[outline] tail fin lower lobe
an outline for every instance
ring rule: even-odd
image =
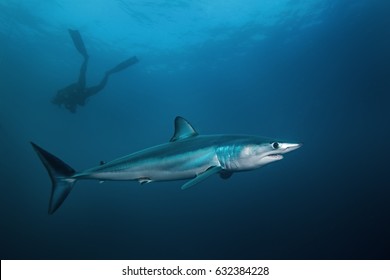
[[[58,158],[48,152],[37,145],[35,143],[31,142],[32,145],[47,170],[52,182],[52,190],[49,205],[49,214],[53,214],[62,204],[72,189],[74,185],[77,180],[71,177],[76,173],[75,170]]]

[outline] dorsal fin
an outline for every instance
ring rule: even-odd
[[[179,116],[177,116],[174,121],[175,129],[174,134],[170,140],[170,142],[172,142],[185,139],[192,137],[199,135],[198,134],[195,130],[190,123],[183,118]]]

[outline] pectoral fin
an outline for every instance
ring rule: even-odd
[[[223,169],[219,166],[214,166],[212,167],[211,167],[204,172],[198,175],[193,179],[184,184],[181,188],[183,190],[184,190],[195,185],[196,184],[204,180],[210,176],[217,173]]]

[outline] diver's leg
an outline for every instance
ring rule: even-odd
[[[82,65],[81,65],[79,77],[78,84],[81,92],[82,91],[85,89],[86,85],[86,74],[88,61],[88,57],[87,56],[84,60]]]
[[[79,52],[81,54],[85,57],[83,58],[87,58],[88,56],[84,43],[80,34],[79,31],[75,30],[68,29],[70,35],[76,48]]]
[[[138,58],[134,56],[119,64],[110,70],[106,72],[105,76],[103,78],[100,83],[96,86],[91,87],[86,89],[85,92],[86,98],[93,95],[97,94],[100,91],[106,86],[109,76],[114,73],[118,72],[125,69],[130,66],[138,62]]]
[[[95,86],[88,88],[85,91],[86,97],[88,97],[96,94],[103,89],[106,85],[110,74],[106,73],[105,75],[99,84]]]
[[[115,73],[121,71],[138,62],[139,61],[137,57],[135,56],[132,57],[122,62],[105,73],[109,74]]]

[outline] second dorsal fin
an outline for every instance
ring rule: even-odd
[[[179,116],[177,116],[174,121],[175,129],[174,134],[170,140],[170,142],[174,142],[180,140],[186,139],[188,138],[197,136],[198,134],[189,122],[183,118]]]

